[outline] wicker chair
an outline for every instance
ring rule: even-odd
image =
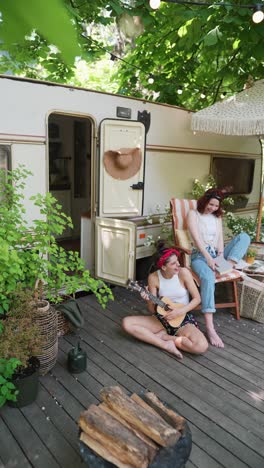
[[[190,209],[196,209],[196,200],[179,199],[173,198],[170,201],[172,216],[172,224],[175,246],[180,251],[181,257],[181,265],[190,268],[191,241],[187,227],[187,215]],[[235,315],[236,319],[240,319],[239,302],[238,295],[237,282],[242,279],[239,271],[235,270],[229,273],[224,274],[216,278],[215,283],[231,283],[233,291],[233,298],[232,302],[218,303],[214,306],[217,308],[235,308]],[[194,279],[199,288],[199,279],[195,273],[191,271]]]

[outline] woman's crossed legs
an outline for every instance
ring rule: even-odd
[[[203,354],[208,348],[208,343],[204,335],[198,328],[191,324],[187,324],[179,329],[176,336],[168,335],[165,329],[156,317],[152,316],[149,317],[145,316],[131,316],[123,318],[122,326],[125,331],[136,338],[140,340],[158,347],[177,356],[177,357],[182,358],[182,353],[178,350],[180,350],[195,354]]]

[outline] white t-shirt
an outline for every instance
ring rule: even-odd
[[[209,213],[210,214],[200,214],[197,210],[197,219],[199,231],[201,237],[205,245],[206,246],[210,246],[214,248],[217,248],[218,239],[219,231],[219,222],[218,218],[214,215]]]

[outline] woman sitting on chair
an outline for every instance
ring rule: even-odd
[[[160,313],[156,312],[154,304],[150,301],[147,293],[141,293],[141,295],[147,302],[147,307],[152,316],[130,316],[123,319],[122,327],[125,331],[138,339],[158,347],[173,354],[179,358],[183,358],[181,351],[197,354],[202,354],[208,349],[208,343],[204,335],[199,329],[194,316],[189,312],[193,309],[200,303],[200,296],[191,274],[188,269],[180,267],[178,259],[179,253],[176,249],[163,249],[159,252],[157,266],[158,270],[150,274],[148,278],[148,288],[149,292],[156,296],[163,297],[165,296],[171,301],[169,310],[166,314],[166,318]],[[179,325],[175,327],[170,322],[177,318],[181,317]],[[189,300],[189,293],[191,297]]]
[[[250,243],[250,238],[246,233],[242,233],[237,236],[224,248],[223,238],[222,215],[221,203],[224,197],[223,191],[216,189],[209,189],[205,193],[197,202],[197,210],[189,210],[187,221],[188,227],[195,247],[194,247],[191,258],[191,265],[192,269],[198,276],[201,283],[200,288],[202,307],[202,312],[204,313],[208,339],[213,346],[220,347],[224,347],[223,342],[214,329],[213,318],[213,314],[216,312],[214,295],[215,289],[215,271],[217,263],[217,258],[222,256],[230,262],[231,266],[237,268],[246,262],[241,261]]]

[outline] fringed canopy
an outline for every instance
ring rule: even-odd
[[[241,92],[221,102],[219,102],[194,114],[193,113],[191,126],[193,131],[198,131],[229,135],[264,135],[264,80],[260,80],[254,83],[252,87]]]

